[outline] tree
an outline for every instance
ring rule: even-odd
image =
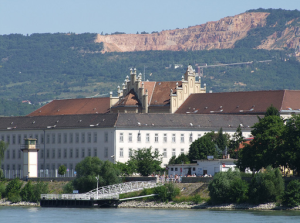
[[[179,156],[178,154],[178,157],[174,156],[171,157],[168,164],[189,164],[190,162],[188,156],[183,153],[182,152]]]
[[[209,194],[213,203],[226,203],[230,202],[239,203],[244,202],[248,199],[247,195],[248,191],[248,184],[244,181],[241,179],[240,172],[237,170],[232,171],[230,168],[227,172],[220,172],[215,175],[213,180],[209,185],[208,190],[209,188]]]
[[[267,110],[265,114],[265,117],[272,116],[280,116],[280,114],[277,108],[276,109],[273,105],[273,103]]]
[[[278,200],[283,194],[284,190],[284,182],[282,178],[282,174],[278,168],[274,169],[273,170],[271,166],[269,166],[262,172],[258,172],[260,173],[255,174],[251,181],[249,189],[249,198],[252,203],[260,204],[270,202],[274,202]]]
[[[63,165],[59,166],[59,167],[58,171],[59,175],[64,175],[66,173],[67,169],[64,165]]]
[[[236,131],[233,136],[232,140],[230,140],[229,145],[229,153],[232,158],[235,157],[237,157],[238,150],[240,143],[244,142],[244,138],[242,134],[242,130],[240,125],[239,125]]]
[[[282,150],[283,156],[283,163],[286,163],[286,166],[297,171],[297,174],[300,175],[300,161],[299,163],[300,157],[300,115],[293,115],[286,123],[284,135],[284,145]]]
[[[109,161],[104,161],[106,162],[101,161],[98,157],[86,157],[85,159],[80,162],[76,165],[75,169],[77,173],[76,177],[73,182],[74,188],[80,191],[80,193],[86,192],[96,188],[97,184],[97,180],[96,177],[99,176],[99,186],[104,186],[106,185],[119,183],[120,181],[119,174],[120,176],[120,170],[116,168],[114,164]]]
[[[207,156],[210,155],[216,156],[216,149],[214,139],[215,135],[214,132],[209,132],[211,133],[205,133],[204,136],[201,137],[196,140],[191,144],[189,148],[189,152],[188,156],[191,163],[194,160],[207,159]]]
[[[221,127],[220,130],[218,132],[216,140],[215,140],[217,145],[220,150],[225,151],[223,150],[227,149],[229,140],[229,136],[227,134],[223,134],[223,130]]]
[[[259,118],[259,122],[253,125],[253,129],[251,132],[254,137],[249,146],[245,146],[239,153],[239,157],[237,165],[242,170],[248,167],[252,170],[258,170],[269,165],[273,167],[286,166],[284,162],[282,148],[283,150],[283,136],[285,127],[283,119],[279,116],[275,115],[270,115],[263,118]]]
[[[300,181],[296,180],[291,180],[293,181],[290,181],[284,193],[283,200],[283,204],[288,206],[293,207],[300,205]]]
[[[11,180],[6,187],[5,192],[5,194],[8,199],[9,200],[14,203],[21,201],[20,190],[22,186],[23,183],[18,178],[14,178],[16,179]]]
[[[127,163],[131,165],[136,167],[136,172],[141,174],[143,176],[147,176],[162,169],[160,166],[162,162],[161,157],[161,155],[156,151],[152,152],[151,149],[153,148],[149,147],[151,148],[144,148],[139,150],[135,150]]]

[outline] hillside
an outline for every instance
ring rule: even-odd
[[[98,34],[95,40],[96,43],[103,43],[103,52],[129,52],[136,51],[159,50],[169,50],[173,51],[192,50],[192,51],[199,50],[224,49],[233,48],[236,41],[246,37],[249,30],[257,27],[261,27],[265,26],[267,17],[270,13],[260,12],[252,12],[250,13],[245,13],[231,17],[227,17],[215,22],[209,22],[202,25],[192,26],[188,28],[163,31],[158,33],[146,34],[132,34],[110,35],[100,35]]]
[[[272,50],[273,49],[282,50],[288,48],[294,49],[298,46],[300,37],[300,12],[296,10],[294,11],[267,9],[269,10],[259,9],[254,10],[234,16],[227,17],[215,22],[208,22],[205,24],[193,26],[183,29],[168,30],[149,34],[133,34],[103,35],[97,34],[97,38],[95,39],[95,43],[103,43],[103,48],[102,52],[126,52],[141,51],[158,50],[185,51],[190,50],[195,51],[200,50],[225,49],[241,47]]]
[[[202,82],[207,84],[207,89],[215,92],[228,91],[262,90],[277,89],[299,89],[300,81],[299,73],[300,65],[298,61],[299,51],[299,11],[273,10],[267,10],[257,9],[232,17],[227,17],[216,22],[209,22],[202,25],[150,34],[129,34],[101,35],[95,33],[73,34],[75,33],[34,34],[27,36],[16,34],[4,35],[0,36],[0,99],[0,115],[23,115],[34,110],[43,103],[53,99],[108,96],[110,91],[113,91],[115,96],[117,86],[122,84],[131,67],[136,67],[138,72],[145,72],[145,79],[158,81],[175,80],[180,80],[188,64],[190,64],[198,71],[197,65],[213,65],[253,61],[253,63],[246,65],[204,68]],[[33,105],[22,105],[23,100],[30,100]],[[113,47],[117,51],[134,51],[130,52],[109,52]],[[266,63],[257,62],[263,60],[271,60]],[[117,44],[112,41],[122,41]]]

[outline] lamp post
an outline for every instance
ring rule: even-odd
[[[97,201],[98,199],[98,187],[99,175],[96,177],[95,177],[97,180]]]

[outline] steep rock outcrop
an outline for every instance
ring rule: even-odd
[[[100,35],[99,33],[94,41],[98,43],[103,42],[104,47],[103,52],[125,52],[136,51],[159,50],[169,50],[173,51],[188,50],[200,50],[221,49],[232,48],[237,40],[244,38],[249,30],[257,27],[261,27],[265,26],[267,17],[270,13],[262,12],[252,12],[250,13],[245,13],[231,17],[227,17],[215,22],[208,22],[205,24],[194,26],[188,28],[163,31],[158,33],[148,34],[130,34],[108,35]]]
[[[260,49],[265,49],[270,50],[272,49],[277,50],[281,50],[285,48],[296,48],[300,46],[300,19],[298,18],[287,22],[286,26],[287,26],[284,30],[280,32],[276,32],[271,35],[266,39],[262,41],[261,45],[256,48]],[[294,25],[289,26],[292,22]],[[299,47],[297,50],[299,51]]]

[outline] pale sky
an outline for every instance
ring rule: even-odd
[[[300,9],[300,0],[154,0],[150,1],[144,0],[0,0],[0,35],[15,33],[23,34],[42,33],[65,33],[69,32],[80,33],[108,33],[117,32],[133,33],[145,31],[148,32],[180,28],[186,28],[189,26],[203,24],[209,21],[215,21],[228,16],[233,16],[244,12],[249,9],[266,8],[280,8],[289,10]]]

